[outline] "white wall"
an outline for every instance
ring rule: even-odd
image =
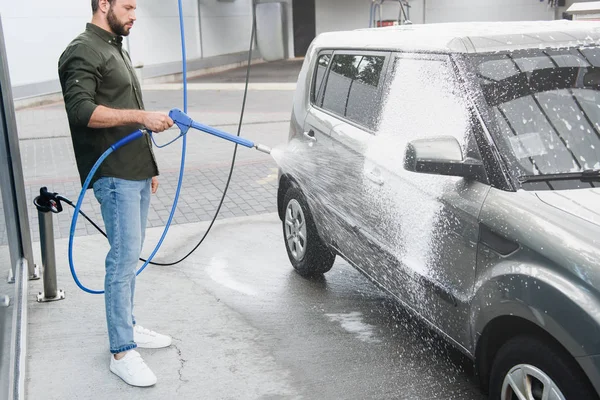
[[[555,16],[555,10],[548,7],[547,1],[533,0],[409,0],[410,7],[410,20],[416,24],[424,22],[423,8],[425,3],[425,18],[427,23],[477,21],[541,20],[553,20]],[[316,0],[316,10],[317,34],[330,31],[348,30],[369,27],[370,0]],[[383,19],[397,19],[399,7],[394,1],[384,2],[383,11]],[[576,1],[593,1],[591,0],[567,0],[567,6]],[[557,17],[561,17],[565,8],[560,8]]]
[[[356,29],[362,27],[368,27],[369,21],[369,2],[365,0],[316,0],[316,33],[318,35],[324,32]]]
[[[200,0],[200,20],[203,48],[203,56],[208,57],[225,54],[247,51],[250,41],[252,22],[252,4],[250,0],[239,0],[232,2],[218,2],[215,0]]]
[[[486,21],[536,20],[554,20],[555,11],[553,8],[548,7],[547,1],[532,0],[426,0],[426,23],[447,22]]]
[[[12,85],[18,86],[58,80],[57,65],[59,57],[70,41],[85,30],[85,24],[92,19],[90,0],[62,0],[58,1],[38,0],[0,0],[0,9],[3,25]],[[138,0],[137,21],[127,39],[133,62],[148,65],[181,61],[181,46],[177,0]],[[199,36],[199,24],[197,0],[184,0],[183,4],[188,60],[202,57]]]
[[[90,2],[79,0],[62,0],[58,1],[38,0],[0,0],[0,14],[2,19],[12,86],[58,79],[57,72],[58,58],[69,42],[77,35],[85,30],[85,23],[91,18]]]
[[[562,14],[575,2],[581,2],[598,1],[596,0],[566,0],[566,6],[557,8],[549,8],[546,0],[542,1],[538,0],[503,0],[501,1],[495,0],[412,0],[421,3],[421,11],[423,1],[426,3],[426,23],[445,22],[482,21],[527,21],[562,19]]]
[[[181,47],[178,0],[138,0],[137,20],[128,38],[130,46],[130,53],[134,65],[141,63],[149,65],[181,61]],[[188,60],[202,57],[202,51],[199,36],[199,30],[198,5],[196,0],[183,0],[183,9],[187,56]]]
[[[316,0],[316,26],[317,34],[325,32],[334,31],[349,30],[369,27],[370,9],[370,0]],[[422,9],[423,5],[422,0],[410,0],[410,20],[414,23],[423,23],[422,17],[423,15]],[[393,1],[389,1],[384,4],[382,9],[383,19],[397,19],[399,14],[399,5]]]
[[[2,18],[11,78],[12,87],[28,87],[27,92],[39,88],[40,92],[57,90],[57,65],[60,55],[70,41],[85,30],[85,25],[92,19],[90,0],[0,0],[0,14]],[[252,0],[237,0],[231,3],[212,0],[183,0],[183,7],[188,61],[192,60],[247,51],[251,32]],[[154,66],[171,65],[164,71],[175,72],[172,66],[181,60],[181,48],[178,6],[178,0],[138,0],[137,21],[125,42],[130,52],[134,65]],[[290,4],[288,12],[291,26],[292,17],[291,0],[281,0]],[[294,44],[290,30],[290,43]]]

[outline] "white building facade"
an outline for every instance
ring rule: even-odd
[[[57,73],[58,58],[68,43],[84,29],[91,16],[90,0],[64,0],[52,2],[45,0],[0,0],[0,15],[3,27],[14,97],[18,99],[60,92]],[[183,0],[188,64],[190,70],[204,70],[217,67],[240,65],[246,61],[252,23],[252,0]],[[174,77],[181,72],[181,50],[177,0],[138,0],[137,21],[126,42],[134,64],[141,67],[143,79]],[[324,32],[369,27],[371,0],[259,0],[258,3],[281,2],[284,9],[284,45],[287,57],[302,56],[314,36]],[[562,18],[564,11],[576,0],[565,0],[555,7],[545,0],[409,0],[409,18],[414,23],[428,23],[470,21],[547,20]],[[398,1],[387,1],[382,6],[383,19],[397,19],[399,12]]]

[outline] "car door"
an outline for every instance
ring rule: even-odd
[[[473,291],[476,268],[476,258],[479,229],[478,216],[490,188],[486,181],[480,182],[456,177],[420,174],[404,170],[403,164],[406,145],[413,140],[452,135],[460,142],[465,157],[480,159],[474,135],[475,128],[466,101],[467,94],[462,91],[449,56],[438,55],[398,54],[393,57],[390,69],[389,91],[385,98],[376,134],[366,151],[363,172],[365,178],[364,217],[369,223],[361,226],[361,234],[370,239],[378,248],[370,253],[376,259],[371,266],[378,281],[412,308],[461,344],[466,345],[469,339],[468,318],[468,301]]]
[[[323,96],[321,106],[324,111],[336,117],[337,121],[332,127],[330,134],[333,146],[334,157],[331,161],[330,169],[333,173],[331,180],[330,200],[338,219],[344,221],[344,229],[338,233],[337,247],[345,258],[358,265],[363,265],[367,254],[361,249],[365,244],[356,232],[363,223],[362,219],[363,177],[362,173],[365,150],[373,135],[372,130],[374,126],[383,89],[383,80],[389,58],[389,52],[337,51],[333,55],[331,66]]]
[[[331,201],[331,193],[335,192],[334,181],[332,177],[334,173],[331,168],[331,160],[335,157],[330,135],[331,129],[338,121],[336,117],[321,108],[323,95],[325,89],[333,52],[332,50],[325,50],[318,54],[310,74],[310,84],[308,104],[302,131],[291,144],[295,159],[293,165],[301,171],[295,175],[299,180],[320,233],[326,239],[332,241],[337,233],[342,222],[336,220],[336,214],[333,210],[334,202]]]

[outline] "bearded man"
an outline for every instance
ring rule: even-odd
[[[69,44],[60,58],[58,68],[78,170],[83,183],[97,159],[113,144],[138,129],[146,128],[154,132],[164,131],[174,124],[166,114],[145,111],[139,82],[133,69],[129,55],[123,47],[123,37],[129,35],[135,21],[136,0],[91,0],[93,16],[85,31]],[[153,386],[157,379],[135,348],[160,348],[171,346],[171,338],[143,328],[136,323],[133,312],[136,271],[144,239],[151,192],[156,193],[158,186],[158,169],[149,137],[145,135],[110,154],[92,179],[94,195],[100,204],[110,246],[105,262],[105,308],[111,356],[109,370],[133,386]]]

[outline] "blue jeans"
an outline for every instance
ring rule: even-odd
[[[110,352],[114,354],[137,348],[133,338],[133,328],[135,321],[133,314],[133,304],[135,287],[136,273],[144,239],[151,193],[151,179],[139,181],[132,181],[109,177],[103,177],[96,181],[93,186],[95,196],[101,206],[101,210],[110,246],[106,259],[105,292],[105,306],[110,348]]]

